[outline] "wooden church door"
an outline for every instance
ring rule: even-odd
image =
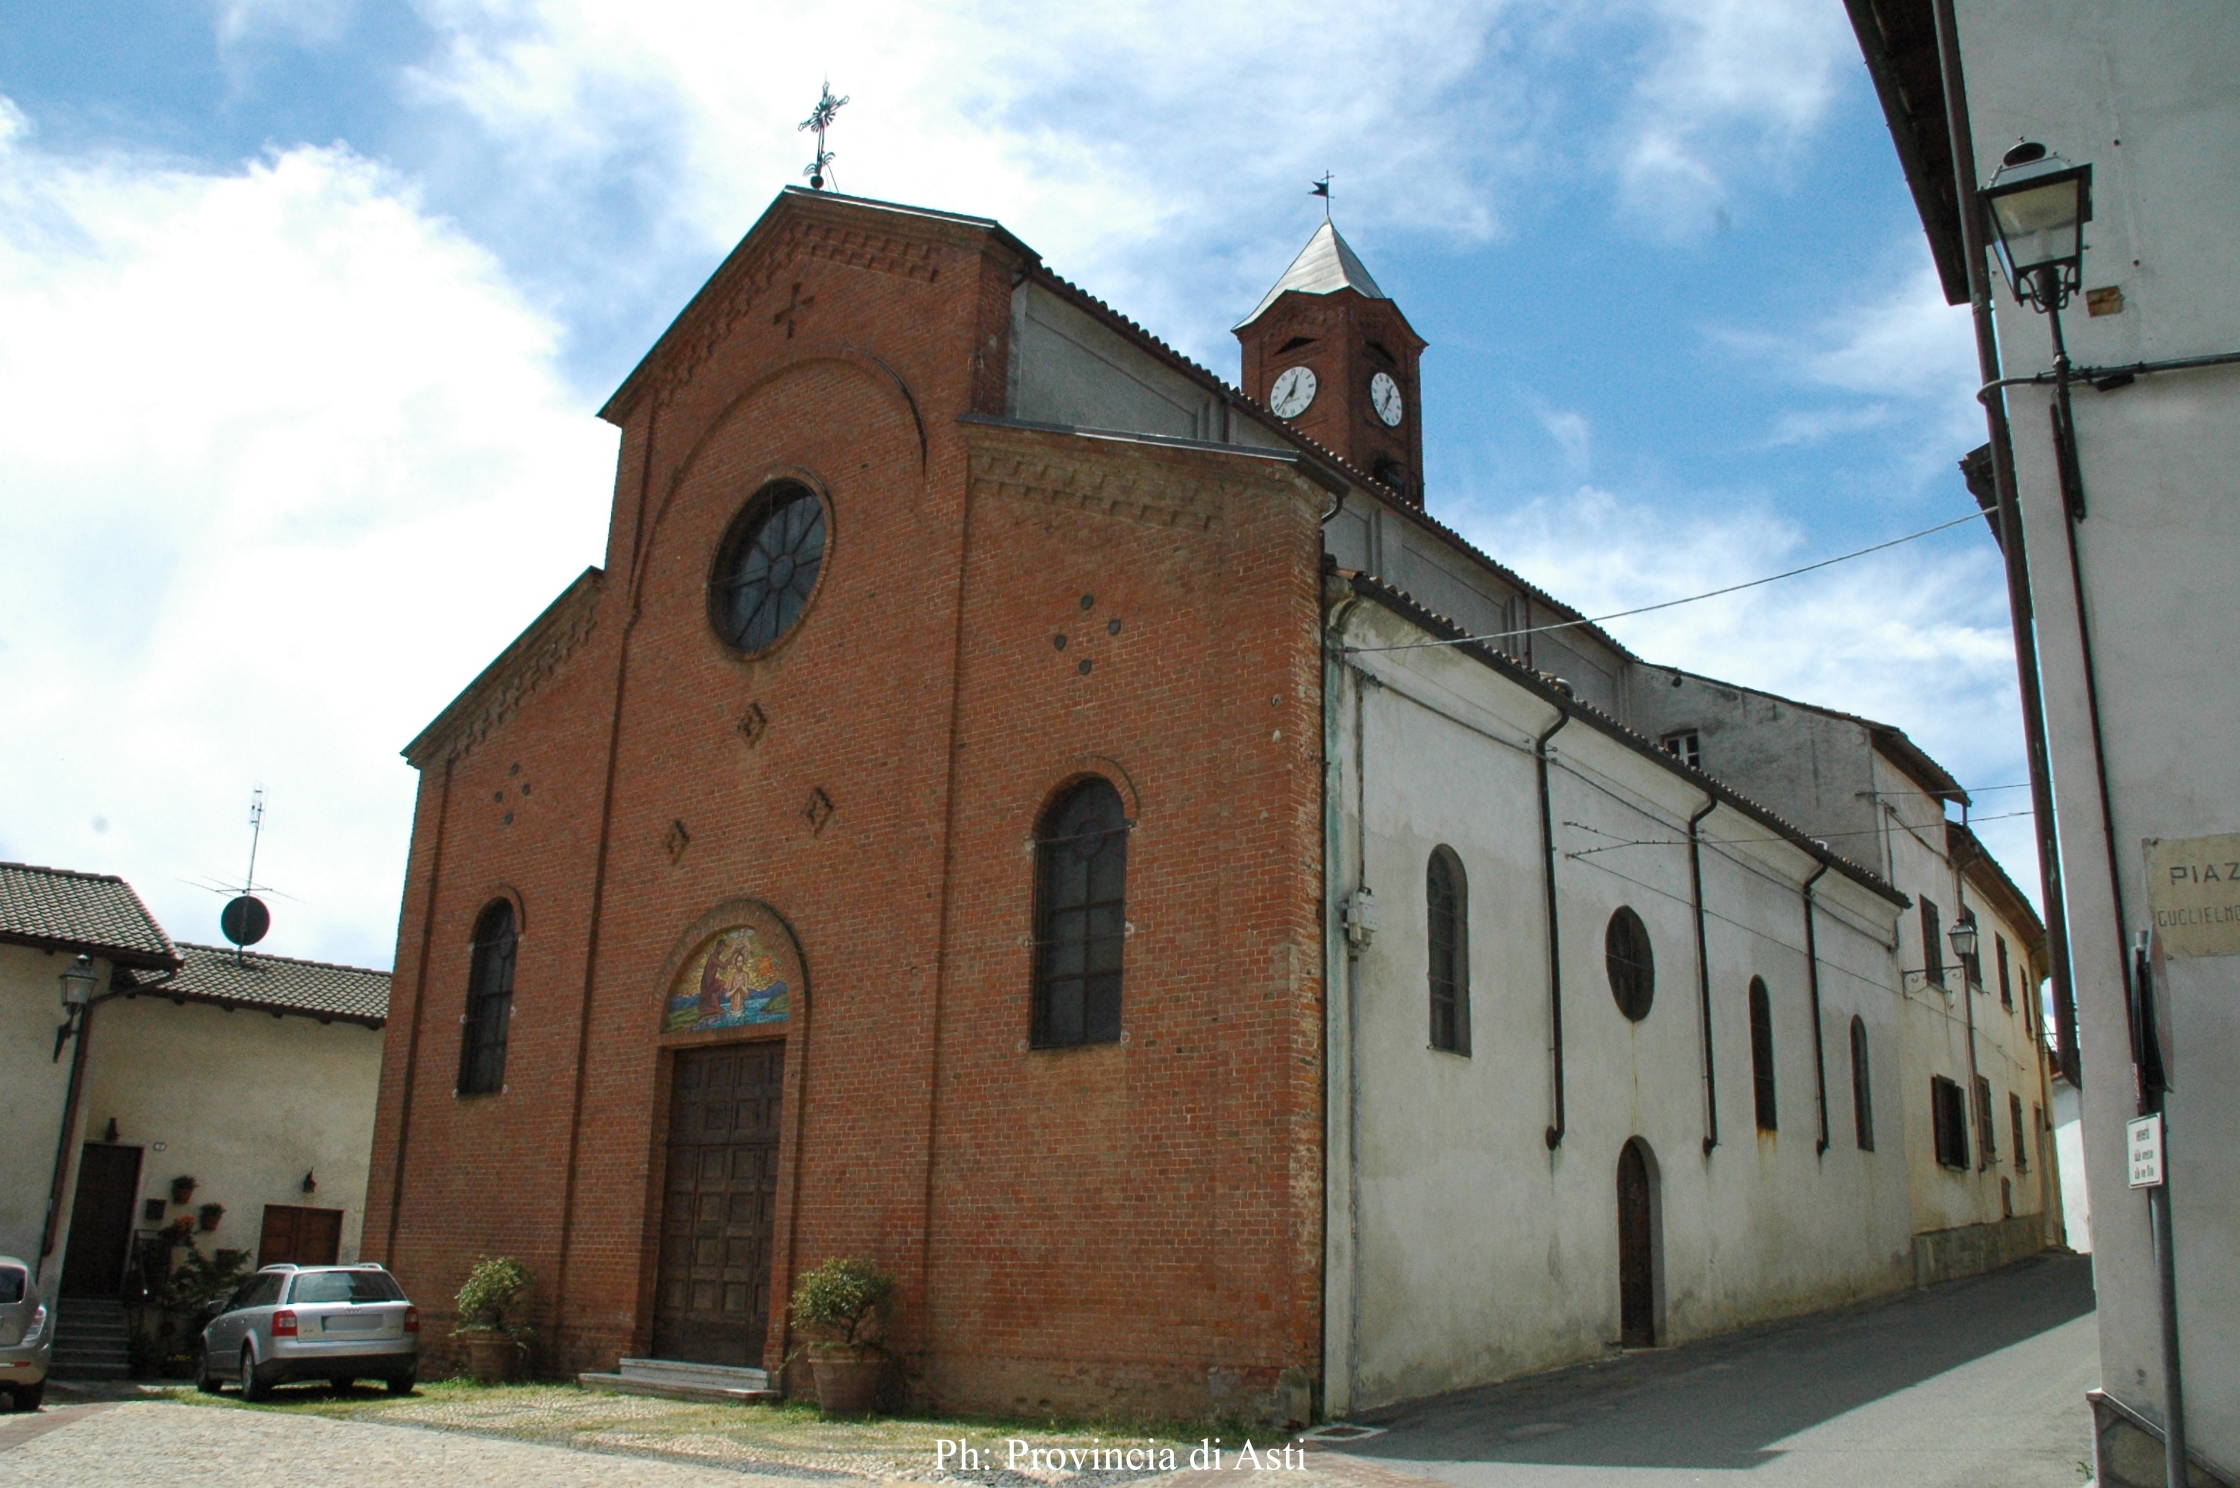
[[[1655,1237],[1651,1201],[1651,1178],[1639,1139],[1629,1140],[1622,1151],[1617,1173],[1621,1320],[1621,1343],[1627,1347],[1652,1347],[1655,1343],[1654,1264]]]
[[[661,1359],[761,1368],[768,1332],[785,1042],[774,1040],[681,1051],[676,1056],[669,1127],[652,1353]]]

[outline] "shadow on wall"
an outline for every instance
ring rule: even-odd
[[[1993,1274],[1671,1349],[1635,1352],[1610,1360],[1368,1412],[1360,1420],[1389,1428],[1385,1434],[1343,1447],[1350,1456],[1394,1460],[1727,1470],[1751,1469],[1781,1455],[1770,1444],[2095,1311],[2090,1258],[2049,1254]]]

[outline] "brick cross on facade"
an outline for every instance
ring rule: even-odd
[[[788,340],[794,336],[798,313],[813,306],[817,302],[814,295],[805,296],[801,294],[802,285],[796,281],[791,287],[791,293],[788,304],[775,313],[772,318],[772,324],[784,324]]]

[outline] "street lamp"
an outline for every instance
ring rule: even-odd
[[[2086,504],[2073,422],[2070,392],[2072,369],[2058,311],[2081,284],[2082,224],[2091,219],[2091,165],[2074,165],[2035,142],[2023,141],[2007,151],[1991,183],[1979,192],[1991,221],[2003,270],[2018,301],[2047,314],[2053,347],[2057,473],[2066,511],[2072,522],[2085,519]]]
[[[2091,165],[2074,165],[2037,142],[2021,142],[2007,152],[1991,183],[1980,192],[1990,217],[2001,266],[2019,302],[2056,312],[2081,285],[2082,225],[2091,219]]]
[[[61,998],[66,1012],[74,1013],[91,1001],[97,978],[93,962],[89,956],[81,954],[60,974]]]
[[[1969,962],[1976,954],[1978,947],[1978,931],[1973,919],[1959,919],[1954,922],[1948,931],[1948,938],[1955,956],[1965,963]]]

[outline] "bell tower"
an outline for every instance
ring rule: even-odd
[[[1242,389],[1303,435],[1326,447],[1418,507],[1424,503],[1419,364],[1425,344],[1330,222],[1326,221],[1256,308],[1233,329],[1242,346]]]

